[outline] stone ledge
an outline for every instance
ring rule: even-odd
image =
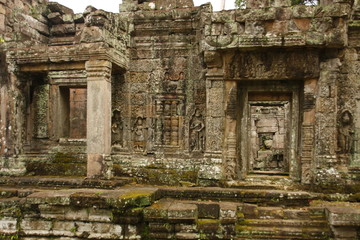
[[[4,177],[0,178],[0,185],[13,186],[18,186],[18,185],[30,187],[35,187],[66,188],[92,188],[109,189],[113,189],[133,182],[133,178],[122,178],[118,177],[111,180],[91,179],[86,178],[82,177],[58,177],[44,176],[42,177],[37,176],[33,177]]]
[[[335,207],[331,206],[333,207],[328,207],[326,208],[326,212],[328,219],[329,223],[334,226],[360,226],[360,208],[350,207]]]

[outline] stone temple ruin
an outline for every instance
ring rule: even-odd
[[[320,0],[317,5],[294,5],[291,0],[247,0],[245,9],[213,12],[210,3],[195,7],[192,0],[123,0],[119,13],[111,13],[88,6],[82,14],[74,14],[72,10],[55,2],[44,0],[0,0],[0,186],[0,239],[64,239],[189,239],[360,239],[360,0]]]

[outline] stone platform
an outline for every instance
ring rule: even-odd
[[[211,187],[169,187],[138,185],[127,179],[92,181],[85,179],[46,177],[28,177],[24,178],[1,179],[0,219],[0,236],[4,239],[47,240],[54,239],[62,240],[109,239],[186,239],[190,240],[207,239],[323,239],[358,239],[360,224],[360,203],[354,201],[351,195],[335,195],[312,193],[304,191],[272,189],[256,189],[259,185],[229,188]],[[97,183],[104,188],[93,188]]]

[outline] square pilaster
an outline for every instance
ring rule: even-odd
[[[105,162],[106,156],[110,155],[111,149],[111,77],[112,63],[105,60],[90,60],[86,62],[87,80],[87,177],[90,178],[105,177],[107,171]]]

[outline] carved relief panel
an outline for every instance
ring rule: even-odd
[[[132,135],[133,145],[133,149],[138,152],[140,152],[145,151],[146,147],[146,141],[147,131],[146,120],[144,117],[138,116],[134,121],[131,129]]]
[[[149,137],[149,142],[148,146],[149,150],[155,150],[160,147],[181,147],[183,142],[183,129],[185,97],[184,93],[185,79],[183,71],[166,71],[162,75],[158,69],[150,76],[149,83],[149,90],[154,94],[151,98],[151,104],[152,108],[150,115],[153,116],[149,120],[149,127],[148,131]],[[162,78],[162,82],[158,80]]]
[[[123,132],[124,128],[123,125],[123,121],[121,113],[122,112],[118,109],[114,109],[112,115],[112,123],[111,127],[112,137],[112,145],[116,145],[122,147],[123,147]]]
[[[160,146],[179,147],[182,140],[180,135],[183,123],[184,109],[184,97],[175,95],[155,95],[154,113],[154,135],[155,146]]]
[[[252,157],[250,161],[250,168],[254,171],[269,171],[288,172],[288,167],[286,150],[287,132],[287,128],[290,124],[287,124],[289,107],[289,102],[274,102],[250,102],[250,121],[251,151]]]
[[[348,154],[352,152],[353,148],[354,134],[353,117],[352,113],[348,110],[343,110],[345,111],[342,111],[339,117],[338,124],[338,152],[344,154]]]

